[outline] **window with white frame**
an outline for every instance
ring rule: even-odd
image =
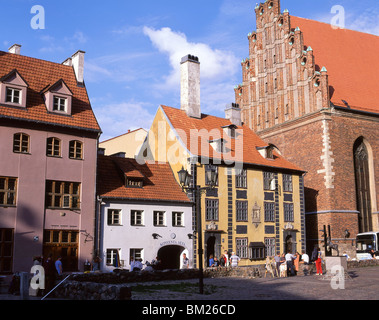
[[[236,203],[236,221],[248,221],[248,201],[243,201],[237,200]]]
[[[67,100],[67,99],[62,97],[56,96],[54,96],[53,101],[53,111],[59,111],[66,112]]]
[[[275,238],[265,238],[265,243],[267,257],[268,256],[272,257],[275,256]]]
[[[9,103],[21,104],[21,90],[15,88],[9,87],[7,87],[6,90],[6,102]]]
[[[248,258],[248,239],[246,238],[237,238],[236,241],[236,252],[237,256],[238,256],[243,259],[244,258]]]
[[[172,212],[172,226],[176,227],[180,227],[184,226],[184,221],[183,216],[184,216],[183,212]]]
[[[119,209],[108,209],[107,212],[107,224],[110,225],[121,225],[122,223],[121,216],[122,218],[121,210]]]
[[[275,216],[275,203],[273,202],[264,202],[264,216],[265,222],[274,222]]]
[[[272,172],[265,172],[263,173],[264,179],[264,190],[275,190],[275,180],[274,173]]]
[[[287,174],[283,174],[283,191],[286,192],[291,192],[293,191],[292,176],[292,175]]]
[[[166,225],[165,216],[165,211],[154,211],[153,214],[153,225],[156,226],[164,226]]]
[[[129,259],[133,258],[135,260],[133,261],[139,260],[143,261],[143,249],[139,248],[131,248],[130,251]],[[129,265],[131,261],[130,259],[129,263]]]
[[[239,188],[247,188],[247,171],[243,169],[239,170],[236,170],[236,187]]]
[[[287,222],[294,222],[294,207],[293,203],[284,203],[284,221]]]
[[[219,203],[218,199],[205,199],[206,203],[206,220],[211,221],[218,220],[218,213]]]
[[[118,263],[120,263],[120,254],[119,249],[107,249],[106,252],[106,264],[109,265],[116,265],[116,261]]]
[[[144,223],[144,211],[142,210],[131,210],[131,226],[142,226]]]

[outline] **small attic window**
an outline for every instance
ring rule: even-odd
[[[306,65],[307,61],[307,59],[305,56],[301,61],[301,65],[304,65],[302,66]]]
[[[262,147],[258,147],[256,148],[257,150],[263,158],[268,159],[274,159],[274,153],[273,155],[274,147],[275,146],[270,145],[268,146]]]
[[[269,4],[268,8],[270,9],[273,8],[274,5],[272,0]]]
[[[26,107],[26,101],[27,89],[28,85],[15,68],[14,70],[0,79],[0,103],[2,103],[10,106],[21,107]]]
[[[278,24],[280,28],[282,26],[284,21],[282,17],[278,20]]]
[[[43,92],[45,100],[46,107],[48,111],[61,114],[71,115],[72,105],[72,95],[73,95],[71,91],[62,79],[60,79],[54,84],[46,88],[44,92]]]
[[[143,187],[143,181],[142,179],[130,178],[126,178],[126,187],[141,188]]]
[[[225,140],[221,138],[221,139],[214,140],[210,140],[209,142],[214,150],[219,153],[225,153]]]
[[[295,41],[294,37],[291,37],[289,41],[289,44],[292,45],[296,42]]]
[[[222,127],[224,131],[229,137],[234,139],[236,136],[236,132],[237,126],[233,124],[230,125]]]

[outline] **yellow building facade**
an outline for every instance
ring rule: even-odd
[[[230,254],[234,251],[241,259],[238,265],[245,266],[265,263],[266,257],[289,252],[301,252],[305,250],[305,226],[303,186],[303,171],[282,157],[279,152],[256,136],[252,130],[240,123],[234,124],[230,117],[222,118],[201,114],[199,118],[188,116],[185,110],[160,106],[138,157],[141,161],[150,160],[169,163],[179,184],[178,171],[184,168],[191,174],[191,184],[207,188],[206,171],[214,168],[217,172],[217,185],[212,189],[206,190],[201,197],[201,211],[204,266],[208,266],[208,260],[211,255],[219,258],[226,251]],[[198,266],[197,244],[196,211],[194,207],[193,214],[194,245],[195,251],[191,257],[194,261],[193,265]],[[238,106],[232,106],[232,111],[239,112]],[[189,194],[190,199],[195,200],[193,195]]]

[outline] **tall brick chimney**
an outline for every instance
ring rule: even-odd
[[[181,59],[181,110],[184,110],[189,117],[201,118],[200,101],[200,63],[198,57],[191,55],[187,55]]]

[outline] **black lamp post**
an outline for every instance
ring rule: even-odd
[[[199,276],[199,290],[200,294],[203,294],[203,255],[202,232],[201,205],[201,194],[215,187],[217,180],[217,175],[216,171],[212,169],[207,171],[207,180],[210,185],[206,187],[194,186],[190,186],[190,176],[187,170],[182,167],[178,174],[180,184],[184,192],[189,193],[193,193],[195,196],[196,210],[195,208],[196,215],[196,219],[198,238],[197,236],[198,244],[199,268],[200,275]]]

